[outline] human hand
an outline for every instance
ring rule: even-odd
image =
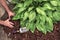
[[[14,13],[12,11],[8,11],[9,20],[11,16],[14,16]]]
[[[9,27],[9,28],[13,28],[14,26],[13,27],[14,23],[10,22],[8,18],[7,20],[3,21],[3,25]]]

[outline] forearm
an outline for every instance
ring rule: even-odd
[[[0,4],[4,7],[7,12],[9,12],[10,11],[7,5],[6,0],[0,0]]]

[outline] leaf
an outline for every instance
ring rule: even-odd
[[[47,31],[50,31],[48,30],[53,31],[53,23],[51,18],[49,17],[47,17],[46,20],[46,27]]]
[[[30,22],[34,20],[36,16],[36,13],[33,11],[31,11],[29,15],[29,22]]]
[[[12,9],[14,10],[18,8],[23,7],[23,3],[17,3],[15,7]]]
[[[26,20],[28,18],[29,14],[30,13],[26,12],[24,14],[23,20]]]
[[[17,13],[19,13],[23,12],[26,8],[25,7],[21,7],[21,9],[20,7]]]
[[[42,2],[42,0],[41,0],[35,0],[33,1]]]
[[[19,0],[13,0],[10,2],[14,4],[18,3]]]
[[[29,7],[28,9],[28,13],[29,12],[35,7]]]
[[[23,20],[24,14],[24,13],[23,11],[20,15],[20,20]]]
[[[45,24],[46,17],[44,16],[39,16],[40,18],[40,22],[41,24]]]
[[[47,33],[45,26],[43,24],[39,24],[37,23],[36,25],[37,29],[45,34]]]
[[[21,27],[25,27],[25,23],[27,22],[21,21],[20,22]]]
[[[53,12],[53,17],[56,21],[60,21],[60,12],[55,12],[54,14]]]
[[[32,2],[32,0],[26,0],[24,3],[24,7],[28,7]]]
[[[46,10],[46,15],[51,18],[53,19],[53,12],[50,10]]]
[[[60,6],[60,0],[56,2],[59,4],[56,5]]]
[[[37,13],[45,16],[47,15],[45,14],[44,10],[43,10],[39,7],[36,8]]]
[[[29,29],[33,34],[34,32],[36,27],[35,26],[33,22],[30,22],[26,24],[26,28]]]
[[[20,19],[20,15],[18,14],[16,14],[12,19],[12,20],[16,20]]]
[[[45,3],[43,7],[47,10],[49,9],[50,11],[52,9],[51,5],[49,3]]]
[[[57,6],[57,3],[59,2],[55,1],[50,1],[50,2],[53,6]]]
[[[35,30],[35,26],[34,23],[30,23],[30,27],[29,25],[30,29],[30,30],[33,34]]]

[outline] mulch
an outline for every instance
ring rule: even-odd
[[[12,29],[5,27],[4,26],[4,31],[7,33],[8,37],[12,39],[13,40],[60,40],[60,22],[55,23],[54,26],[54,30],[51,32],[46,34],[46,35],[41,32],[40,32],[36,29],[34,33],[32,33],[29,31],[25,33],[14,33],[14,31],[19,30],[20,26],[19,25],[19,21],[12,21],[15,25],[13,26],[16,26]]]

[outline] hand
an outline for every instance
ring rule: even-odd
[[[14,13],[12,11],[8,11],[9,20],[11,16],[14,16]]]
[[[9,28],[13,28],[14,26],[13,27],[14,24],[13,23],[8,20],[10,19],[8,19],[2,23],[4,24],[2,25],[9,27]]]

